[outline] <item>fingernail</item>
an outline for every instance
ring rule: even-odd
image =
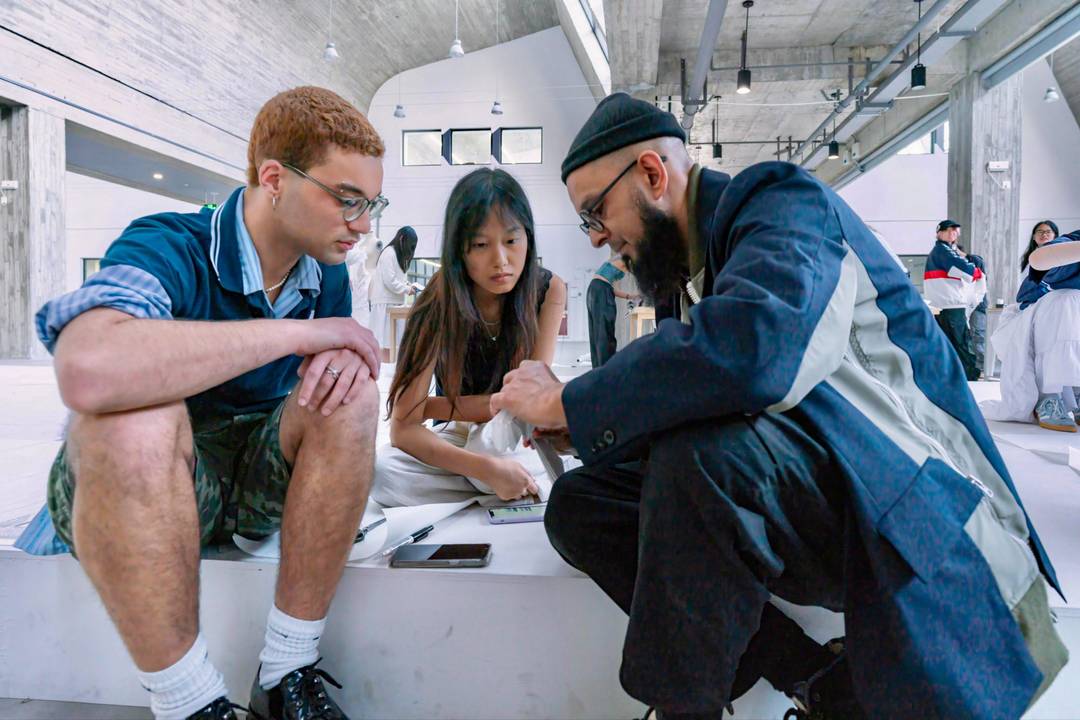
[[[299,399],[298,403],[301,407],[306,406],[307,402],[307,400],[303,398]]]

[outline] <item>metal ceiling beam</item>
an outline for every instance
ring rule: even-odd
[[[1037,60],[1051,53],[1080,35],[1080,3],[1058,17],[1040,32],[983,71],[982,84],[985,89],[989,89],[999,84]]]
[[[973,33],[1009,0],[970,0],[955,12],[936,34],[923,43],[921,55],[923,64],[930,65],[942,59],[958,44]],[[910,87],[910,70],[916,63],[916,57],[911,55],[864,100],[856,108],[874,108],[873,112],[854,112],[837,125],[834,137],[838,142],[846,142],[881,113],[877,108],[884,103],[890,103]],[[826,160],[825,154],[818,149],[813,150],[799,162],[802,166],[813,169]],[[819,133],[825,128],[820,127],[814,132]]]
[[[870,87],[871,83],[879,77],[891,66],[893,60],[902,54],[922,30],[949,4],[950,0],[937,0],[920,20],[914,24],[901,39],[886,55],[882,60],[878,62],[848,96],[841,100],[825,119],[814,131],[809,134],[810,139],[822,134],[828,129],[830,122],[834,123],[848,106],[866,90]],[[795,152],[795,156],[800,156],[809,145],[808,141],[799,145]],[[802,164],[807,164],[805,159]]]
[[[705,85],[727,5],[727,0],[710,0],[696,58],[689,78],[683,90],[684,114],[681,123],[682,127],[688,131],[692,128],[694,116],[708,103],[703,91],[700,97],[694,97]]]

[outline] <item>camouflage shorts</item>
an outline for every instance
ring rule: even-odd
[[[201,545],[229,543],[234,532],[250,538],[259,538],[270,534],[279,528],[291,471],[281,451],[279,428],[285,400],[273,412],[245,414],[215,422],[205,423],[194,434],[195,469],[193,482],[200,523]],[[47,503],[57,534],[73,548],[71,525],[76,479],[68,464],[66,442],[60,449],[49,474]]]

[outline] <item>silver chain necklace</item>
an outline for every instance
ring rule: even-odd
[[[290,268],[283,278],[277,283],[269,287],[264,288],[264,292],[268,293],[272,292],[280,287],[287,281],[291,274],[293,268]]]

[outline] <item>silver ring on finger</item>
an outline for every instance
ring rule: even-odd
[[[339,378],[341,371],[336,369],[331,366],[326,366],[325,372],[329,374],[336,380]]]

